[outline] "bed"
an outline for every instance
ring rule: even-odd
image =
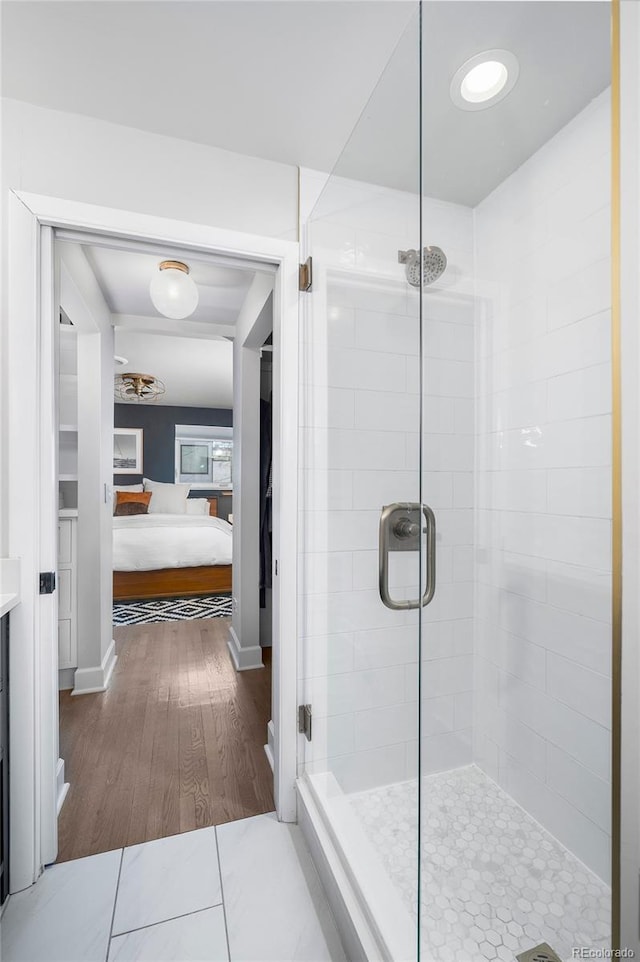
[[[115,601],[192,596],[231,592],[232,526],[227,522],[214,516],[154,513],[113,518],[113,596]]]

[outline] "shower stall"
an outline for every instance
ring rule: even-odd
[[[612,676],[615,648],[612,628],[611,283],[611,6],[609,2],[428,0],[405,4],[407,25],[331,176],[302,170],[303,242],[312,260],[312,285],[301,316],[299,662],[301,705],[300,817],[331,850],[323,869],[351,893],[344,903],[365,957],[395,960],[509,961],[527,950],[546,945],[560,957],[612,946]]]

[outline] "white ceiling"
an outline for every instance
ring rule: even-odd
[[[118,315],[156,318],[161,317],[152,304],[149,293],[149,285],[158,268],[159,263],[166,258],[167,254],[155,254],[87,245],[83,248],[112,314]],[[199,292],[199,303],[193,314],[182,323],[187,326],[198,322],[212,326],[212,333],[222,333],[219,328],[233,328],[255,273],[252,269],[229,268],[194,257],[187,257],[186,262]]]
[[[2,0],[2,90],[6,96],[290,164],[330,171],[346,143],[338,169],[342,175],[409,190],[417,189],[419,95],[417,63],[418,37],[414,21],[370,101],[369,97],[407,24],[413,19],[417,4],[400,0],[136,0],[80,2],[73,0]],[[425,193],[441,198],[474,205],[524,161],[609,83],[610,3],[605,0],[497,0],[428,0],[423,6],[423,128]],[[511,49],[520,61],[520,78],[511,94],[492,109],[469,113],[452,107],[448,87],[455,70],[474,53],[495,47]]]
[[[197,407],[233,408],[232,377],[232,342],[224,340],[208,340],[115,330],[115,352],[129,359],[127,365],[117,368],[118,372],[127,370],[153,374],[165,382],[166,392],[155,402],[164,405],[181,405]]]
[[[166,391],[154,404],[233,408],[232,367],[232,338],[239,313],[255,274],[255,270],[224,266],[207,259],[205,255],[185,256],[176,251],[157,253],[90,245],[81,245],[98,282],[112,317],[115,329],[115,353],[128,359],[126,365],[116,367],[117,372],[132,371],[153,374],[165,383]],[[150,301],[149,284],[161,260],[168,258],[185,259],[199,291],[199,303],[193,315],[183,320],[170,320],[158,314]]]
[[[423,192],[431,197],[475,206],[610,84],[610,27],[611,5],[609,0],[461,0],[426,0],[423,5],[422,103]],[[419,190],[419,87],[416,31],[409,28],[379,82],[340,159],[336,172],[343,176],[413,191]],[[504,48],[517,56],[520,70],[516,86],[504,100],[483,111],[464,111],[454,105],[450,95],[450,83],[458,68],[478,52]]]
[[[2,88],[5,96],[277,161],[329,170],[335,161],[415,5],[399,0],[332,0],[283,0],[170,0],[77,2],[73,0],[2,1]]]

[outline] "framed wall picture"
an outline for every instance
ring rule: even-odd
[[[114,436],[113,474],[133,474],[137,475],[143,473],[143,428],[115,428]]]

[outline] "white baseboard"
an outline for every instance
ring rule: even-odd
[[[114,639],[106,652],[101,665],[89,668],[77,668],[75,675],[75,686],[71,695],[79,695],[102,692],[106,690],[109,684],[117,659],[115,652],[115,642]]]
[[[59,669],[58,674],[58,687],[59,691],[73,689],[76,668],[67,668],[65,669]]]
[[[229,628],[229,639],[227,644],[232,660],[237,671],[241,671],[255,669],[264,667],[262,660],[262,646],[242,647],[233,627]]]
[[[57,798],[57,815],[59,815],[71,784],[65,782],[65,764],[63,759],[59,758],[57,763],[56,774]]]

